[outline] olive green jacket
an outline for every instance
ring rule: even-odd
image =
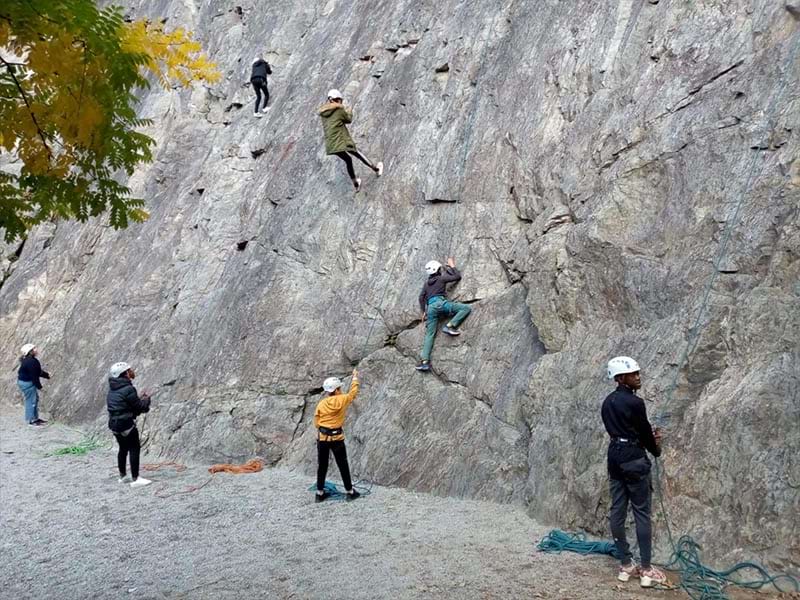
[[[328,103],[319,108],[319,114],[322,119],[325,141],[326,153],[330,155],[350,150],[356,150],[356,147],[347,129],[346,124],[352,122],[352,112],[341,104],[335,103]]]

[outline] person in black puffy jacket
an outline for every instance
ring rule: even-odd
[[[118,457],[119,483],[130,483],[131,487],[139,487],[151,484],[150,480],[139,477],[140,439],[135,419],[140,414],[149,412],[151,400],[149,393],[143,392],[140,396],[132,384],[135,373],[128,363],[119,362],[112,365],[109,371],[109,391],[107,397],[107,407],[109,415],[108,425],[119,445]],[[130,456],[131,479],[128,479],[126,469],[126,458]]]
[[[267,76],[272,74],[271,66],[267,63],[260,54],[255,57],[251,70],[250,81],[256,94],[256,98],[254,112],[254,117],[261,117],[262,113],[268,111],[269,93],[267,82]],[[262,91],[264,95],[263,107],[259,110]]]
[[[38,408],[39,392],[42,388],[41,378],[49,379],[50,375],[42,369],[41,364],[38,359],[38,348],[33,344],[28,343],[22,346],[21,351],[20,366],[18,372],[18,386],[24,397],[25,413],[25,421],[31,426],[41,426],[46,424],[45,420],[39,418]]]

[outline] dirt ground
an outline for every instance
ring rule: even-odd
[[[147,475],[155,484],[135,490],[116,481],[113,441],[83,456],[45,456],[55,449],[75,444],[83,434],[56,423],[43,428],[26,427],[17,413],[0,416],[0,596],[3,600],[125,598],[150,599],[212,599],[265,598],[288,599],[404,599],[408,598],[509,599],[645,599],[676,600],[688,597],[681,592],[642,590],[636,580],[623,585],[615,580],[615,562],[609,558],[541,554],[534,545],[549,529],[529,519],[523,511],[508,506],[430,496],[397,489],[374,487],[371,495],[355,502],[314,503],[308,475],[272,468],[256,474],[215,476],[210,480],[206,465],[191,465],[182,473],[167,468]],[[740,593],[735,598],[777,598],[771,594]],[[208,481],[203,488],[191,493],[176,493]],[[156,462],[156,458],[143,456],[143,462]]]

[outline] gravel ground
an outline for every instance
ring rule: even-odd
[[[618,584],[613,561],[604,557],[554,556],[535,552],[534,541],[548,532],[514,507],[436,497],[395,489],[374,487],[372,495],[352,503],[330,502],[316,506],[309,488],[310,476],[277,468],[246,475],[217,475],[205,487],[193,493],[158,498],[209,480],[205,465],[191,465],[184,472],[162,470],[152,474],[155,484],[135,490],[116,482],[114,449],[109,444],[84,456],[46,457],[45,453],[80,441],[80,432],[57,424],[38,429],[25,426],[18,414],[0,416],[0,599],[38,599],[139,598],[144,599],[327,598],[589,599],[684,599],[680,592],[643,591],[636,582]],[[768,598],[772,596],[750,593],[736,598]]]

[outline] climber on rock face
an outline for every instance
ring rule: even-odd
[[[255,58],[251,70],[250,81],[254,89],[256,96],[254,111],[254,116],[259,117],[271,107],[268,106],[269,100],[269,92],[267,82],[267,76],[272,74],[271,67],[264,59],[260,53]],[[259,110],[262,91],[264,95],[263,107]]]
[[[321,502],[327,499],[330,495],[325,489],[325,482],[328,468],[329,454],[333,452],[346,492],[346,501],[354,500],[361,495],[353,489],[345,445],[343,428],[347,408],[357,396],[359,388],[358,372],[354,370],[352,376],[350,390],[346,395],[341,391],[342,381],[335,377],[329,377],[323,383],[323,389],[327,394],[316,406],[313,421],[314,426],[318,431],[317,441],[318,459],[316,502]]]
[[[618,552],[622,557],[617,579],[624,582],[632,577],[638,577],[643,588],[666,582],[666,574],[651,565],[652,534],[651,529],[651,464],[647,452],[656,457],[660,456],[661,432],[649,424],[644,401],[634,393],[641,387],[640,369],[636,361],[629,357],[619,356],[608,361],[607,377],[616,381],[619,387],[603,401],[601,414],[604,425],[611,439],[608,450],[607,459],[611,495],[610,526]],[[629,503],[632,507],[641,559],[641,568],[634,564],[626,537],[625,524]]]
[[[135,374],[134,370],[125,362],[119,362],[112,365],[109,370],[109,391],[107,397],[107,407],[109,415],[108,425],[119,445],[118,456],[119,483],[130,483],[131,487],[139,487],[149,485],[151,481],[139,476],[140,439],[135,419],[141,414],[150,411],[151,396],[146,391],[139,395],[132,384]],[[132,479],[128,479],[126,469],[126,459],[129,455]]]
[[[466,304],[451,302],[446,299],[446,287],[448,283],[460,281],[461,273],[456,269],[453,257],[447,259],[447,266],[443,268],[441,264],[434,260],[428,262],[424,267],[428,277],[419,296],[419,305],[422,311],[422,319],[426,326],[425,340],[421,354],[421,363],[415,367],[420,371],[430,371],[430,358],[435,336],[437,331],[439,318],[443,316],[452,317],[441,330],[449,335],[454,336],[460,335],[459,326],[471,312],[471,307]]]
[[[337,89],[333,89],[328,92],[327,102],[319,110],[319,114],[322,120],[325,140],[326,154],[331,155],[336,155],[345,162],[348,173],[357,192],[361,187],[361,179],[356,176],[353,164],[352,157],[357,158],[376,173],[379,178],[383,172],[383,163],[379,162],[375,166],[358,150],[350,135],[346,125],[352,122],[352,111],[343,104],[342,94]]]

